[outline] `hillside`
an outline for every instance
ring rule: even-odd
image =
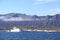
[[[52,15],[54,16],[49,15],[45,16],[41,16],[33,15],[33,16],[20,13],[11,13],[2,15],[0,13],[0,27],[4,27],[17,26],[22,26],[35,27],[60,27],[60,14]]]

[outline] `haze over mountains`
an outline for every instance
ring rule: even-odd
[[[17,26],[22,26],[35,27],[60,27],[60,14],[52,15],[42,16],[32,15],[34,16],[24,14],[18,13],[11,13],[2,15],[0,13],[0,27],[4,27]]]

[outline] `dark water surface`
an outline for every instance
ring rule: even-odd
[[[54,32],[50,33],[46,32],[8,32],[0,31],[0,40],[60,40],[60,32]]]

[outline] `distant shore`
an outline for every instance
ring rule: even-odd
[[[60,27],[17,27],[16,28],[22,29],[26,29],[29,30],[27,29],[35,30],[33,29],[40,30],[53,30],[60,31]],[[9,30],[14,28],[12,27],[5,27],[7,28],[4,27],[2,28],[0,28],[0,30]]]

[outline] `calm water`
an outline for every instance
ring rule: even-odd
[[[0,31],[0,40],[60,40],[60,33],[58,32],[49,33],[45,32],[17,32],[13,33],[15,32],[11,33],[13,32],[8,32]]]

